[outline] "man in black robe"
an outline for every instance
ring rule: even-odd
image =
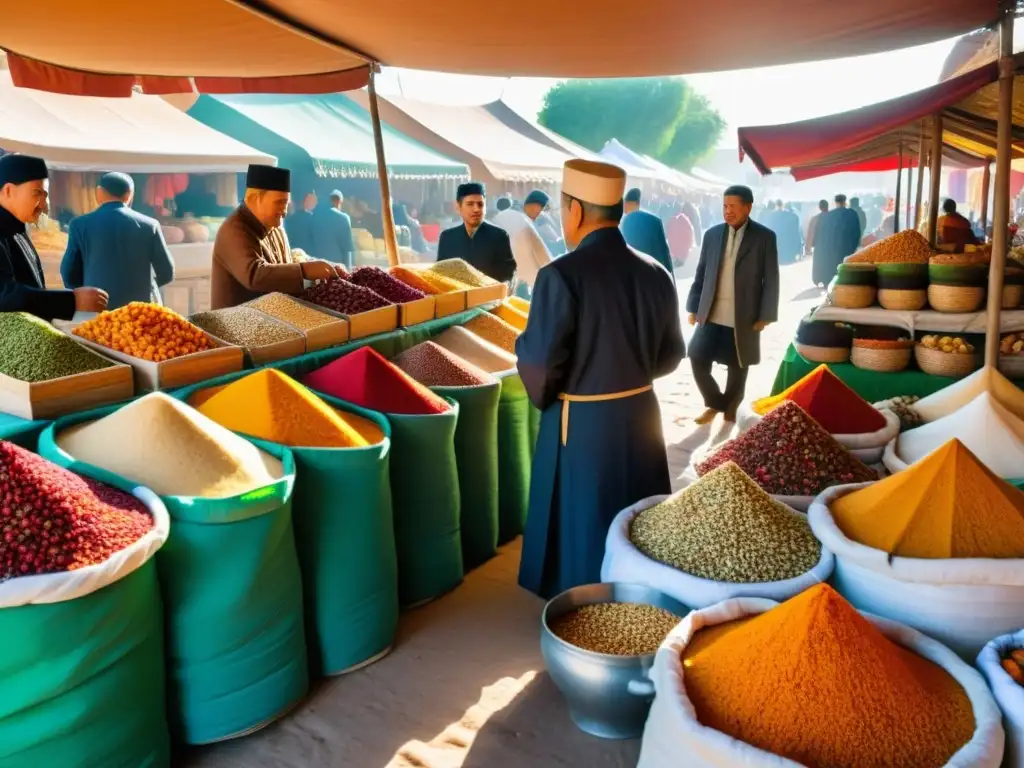
[[[315,228],[314,215],[318,200],[315,191],[309,190],[302,198],[301,207],[288,216],[284,224],[290,248],[295,249],[300,249],[308,255],[322,258],[320,254],[315,254]]]
[[[76,311],[99,312],[106,308],[108,297],[106,292],[92,287],[83,287],[72,290],[47,290],[40,258],[27,232],[26,224],[35,223],[48,208],[48,172],[43,159],[19,154],[0,156],[0,312],[28,312],[48,321],[56,319],[71,320]]]
[[[628,247],[619,226],[622,216],[625,172],[614,165],[573,159],[564,165],[562,191],[562,224],[565,241],[573,250],[538,271],[527,328],[517,341],[518,370],[531,401],[543,414],[534,458],[519,584],[546,598],[577,585],[599,582],[605,541],[611,521],[619,511],[649,496],[670,493],[670,479],[658,400],[652,389],[652,381],[675,370],[685,355],[675,283],[661,263]]]
[[[631,188],[625,196],[624,209],[625,215],[621,224],[622,233],[629,246],[656,259],[669,273],[673,274],[673,261],[663,222],[657,215],[640,209],[641,193],[640,188]]]
[[[486,205],[484,185],[475,181],[459,185],[456,202],[462,223],[442,232],[439,239],[437,261],[460,258],[498,282],[510,282],[515,275],[516,265],[508,232],[484,220]]]

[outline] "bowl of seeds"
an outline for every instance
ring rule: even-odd
[[[657,590],[643,585],[622,583],[602,583],[579,586],[559,594],[546,605],[541,618],[541,649],[548,673],[567,701],[571,718],[580,729],[591,735],[612,739],[640,737],[655,690],[648,676],[658,648],[671,631],[690,611],[685,605]]]

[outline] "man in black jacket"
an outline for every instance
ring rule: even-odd
[[[478,182],[460,184],[457,191],[457,204],[463,223],[442,232],[439,240],[437,261],[460,258],[498,282],[510,282],[515,274],[516,264],[513,254],[508,233],[501,228],[484,221],[486,202],[484,185]]]
[[[71,320],[76,311],[99,312],[106,308],[108,297],[107,292],[91,287],[83,287],[72,290],[46,290],[43,268],[37,252],[28,235],[26,225],[35,222],[47,210],[48,188],[48,172],[43,159],[19,154],[0,156],[0,312],[28,312],[48,321],[56,319]]]

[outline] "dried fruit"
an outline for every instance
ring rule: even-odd
[[[101,357],[44,321],[30,314],[19,313],[0,313],[0,374],[26,382],[38,382],[110,367],[112,363]]]
[[[406,303],[419,300],[426,296],[425,292],[408,285],[379,267],[373,266],[359,266],[346,278],[351,282],[372,290],[389,301],[396,303]]]
[[[130,356],[149,361],[159,362],[215,348],[213,344],[202,330],[168,308],[154,304],[141,302],[132,302],[115,310],[104,312],[75,328],[73,333],[85,339]]]
[[[471,387],[490,383],[494,380],[484,371],[474,366],[431,340],[412,347],[394,358],[393,363],[420,383],[429,387],[440,386]]]
[[[394,304],[372,290],[342,279],[336,279],[317,284],[307,289],[302,296],[305,300],[339,313],[347,315],[354,315]]]
[[[966,342],[960,337],[941,336],[934,334],[923,336],[920,342],[926,348],[940,351],[951,354],[973,354],[974,350],[974,346]]]
[[[301,333],[253,308],[245,306],[237,306],[193,315],[190,319],[197,326],[227,343],[250,348],[266,346],[284,341],[303,338]]]
[[[591,652],[621,656],[636,656],[654,653],[668,635],[682,620],[667,610],[653,606],[633,603],[599,603],[580,607],[555,619],[549,628],[556,636],[570,644]]]
[[[1024,673],[1016,661],[1011,658],[1006,658],[1001,661],[1002,667],[1013,680],[1020,685],[1024,685]]]
[[[153,520],[144,504],[132,496],[93,480],[83,478],[9,442],[0,441],[0,581],[18,576],[69,571],[100,563],[139,540],[153,527]]]
[[[270,293],[246,303],[242,306],[250,306],[262,312],[285,322],[296,328],[305,331],[314,329],[333,322],[338,322],[336,318],[299,302],[292,297],[281,293]]]

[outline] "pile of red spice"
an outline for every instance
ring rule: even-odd
[[[877,475],[841,445],[795,402],[786,401],[770,412],[754,427],[723,445],[707,459],[695,467],[701,477],[727,461],[733,461],[763,489],[772,495],[801,496],[815,496],[830,486],[878,480]]]
[[[384,413],[419,415],[435,414],[448,412],[450,407],[446,401],[412,378],[367,345],[305,376],[302,381],[307,387],[355,405]]]
[[[794,402],[831,434],[842,435],[873,433],[885,428],[886,420],[879,410],[875,408],[837,377],[826,365],[822,364],[780,394],[755,401],[752,405],[754,412],[763,415],[787,401]]]
[[[393,363],[422,384],[429,387],[465,387],[480,386],[494,381],[490,375],[435,342],[427,341],[412,347],[394,358]]]
[[[139,540],[153,528],[153,519],[144,504],[133,496],[93,480],[81,477],[9,442],[0,441],[0,580],[21,576],[69,571],[100,563]]]

